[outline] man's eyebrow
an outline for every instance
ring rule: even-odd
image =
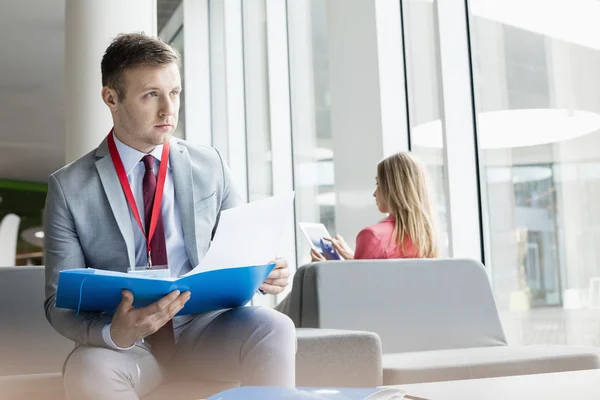
[[[151,90],[160,91],[161,89],[161,88],[150,85],[146,86],[143,86],[142,91],[146,91]],[[182,90],[182,88],[181,86],[177,86],[173,88],[172,87],[172,91],[173,89],[178,90]]]
[[[142,87],[142,91],[151,90],[160,90],[160,88],[150,85],[146,85]]]

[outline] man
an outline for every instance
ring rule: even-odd
[[[191,270],[206,253],[218,222],[219,212],[240,203],[227,168],[216,149],[194,145],[171,137],[177,125],[181,87],[178,55],[172,48],[157,39],[141,34],[125,34],[117,37],[106,50],[102,62],[102,98],[112,114],[114,128],[98,148],[50,176],[45,213],[46,261],[46,316],[56,332],[78,343],[64,366],[64,384],[68,399],[139,399],[170,378],[238,382],[243,385],[294,385],[296,340],[291,319],[273,310],[254,307],[244,307],[199,315],[174,317],[194,293],[174,291],[149,307],[133,308],[133,293],[124,290],[122,300],[114,316],[97,313],[75,312],[55,307],[58,278],[60,270],[87,267],[129,272],[147,268],[160,269],[168,267],[171,276],[179,276]],[[289,272],[285,260],[276,260],[276,267],[261,287],[265,293],[278,294],[288,285]],[[155,198],[159,206],[153,211]]]

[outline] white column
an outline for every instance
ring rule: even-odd
[[[333,140],[336,205],[335,216],[337,231],[351,243],[362,228],[375,223],[384,216],[378,212],[372,195],[375,189],[376,165],[382,159],[396,152],[408,150],[408,130],[407,126],[402,39],[399,2],[394,0],[365,1],[361,0],[330,0],[328,8],[330,63],[331,122]]]
[[[242,4],[240,0],[223,1],[217,0],[211,0],[209,4],[210,32],[210,60],[212,115],[212,134],[213,146],[219,150],[231,169],[235,185],[244,201],[248,201],[247,168],[245,98],[244,86],[244,66],[242,16]]]
[[[126,1],[114,0],[66,0],[66,80],[67,84],[66,103],[66,163],[71,162],[97,147],[107,134],[112,126],[111,114],[101,99],[101,74],[100,63],[105,50],[113,38],[120,33],[143,31],[152,35],[156,35],[156,0],[130,0]]]
[[[242,2],[243,51],[244,61],[244,76],[246,127],[246,136],[248,164],[248,201],[254,201],[275,193],[272,186],[273,179],[272,168],[272,152],[269,97],[270,79],[268,68],[268,62],[270,55],[267,48],[266,5],[266,0],[255,0],[251,2]],[[265,296],[258,294],[252,300],[252,306],[273,307],[276,300],[276,296]],[[243,146],[243,143],[231,143],[232,146]],[[283,254],[274,254],[270,257],[281,256]]]
[[[274,194],[272,186],[273,179],[272,168],[272,154],[269,95],[270,79],[268,68],[269,54],[267,48],[266,5],[264,0],[255,1],[242,3],[243,19],[244,92],[245,100],[247,154],[248,160],[248,177],[249,201],[254,201],[260,198]]]
[[[444,152],[446,171],[445,177],[449,221],[448,225],[450,242],[449,247],[450,256],[456,258],[468,258],[482,261],[482,251],[479,189],[478,182],[477,144],[475,138],[475,126],[470,46],[468,32],[468,16],[465,0],[436,1],[437,24],[439,41],[439,51],[441,63],[442,101],[442,115],[444,139]]]
[[[273,193],[277,194],[293,190],[292,140],[291,127],[290,88],[287,12],[286,3],[282,1],[280,2],[266,1],[268,64],[270,117],[273,177]]]
[[[294,187],[293,174],[292,139],[289,63],[287,11],[286,2],[266,1],[268,61],[269,90],[270,122],[273,188],[274,195],[291,191]],[[279,250],[280,256],[287,259],[291,271],[296,271],[296,251],[294,209],[293,204],[289,211],[291,216],[281,238]],[[284,298],[291,289],[291,284],[285,292],[277,297],[278,301]]]
[[[225,69],[226,62],[225,51],[225,33],[224,24],[225,16],[224,3],[221,1],[210,0],[208,7],[209,11],[210,65],[209,69],[211,88],[210,94],[211,114],[211,142],[214,147],[219,150],[224,158],[225,162],[229,163],[228,148],[229,146],[227,120],[227,83]],[[237,190],[243,190],[241,187]]]

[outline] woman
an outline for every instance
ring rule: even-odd
[[[345,259],[434,258],[438,256],[438,247],[435,223],[428,186],[428,180],[424,166],[412,153],[397,153],[381,161],[377,167],[376,189],[373,195],[379,211],[390,216],[377,224],[364,228],[358,235],[356,239],[356,250],[352,250],[340,235],[333,238],[323,238],[329,241],[340,256]],[[313,249],[311,253],[312,261],[323,261],[327,258]]]
[[[343,259],[435,258],[438,256],[438,244],[425,167],[411,153],[399,153],[386,158],[377,165],[376,189],[373,195],[379,211],[390,215],[377,224],[365,228],[357,235],[355,252],[338,234],[335,238],[324,238],[326,242],[321,242],[327,257],[311,249],[311,261],[321,261],[334,258],[333,249],[327,249],[328,241]],[[297,325],[299,318],[299,293],[292,285],[292,293],[287,296],[274,308],[289,316]]]

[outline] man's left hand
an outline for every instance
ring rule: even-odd
[[[274,268],[268,276],[264,283],[260,287],[259,289],[269,294],[278,294],[282,293],[284,289],[288,286],[290,274],[287,261],[281,258],[279,258],[269,263],[274,263],[276,264]]]

